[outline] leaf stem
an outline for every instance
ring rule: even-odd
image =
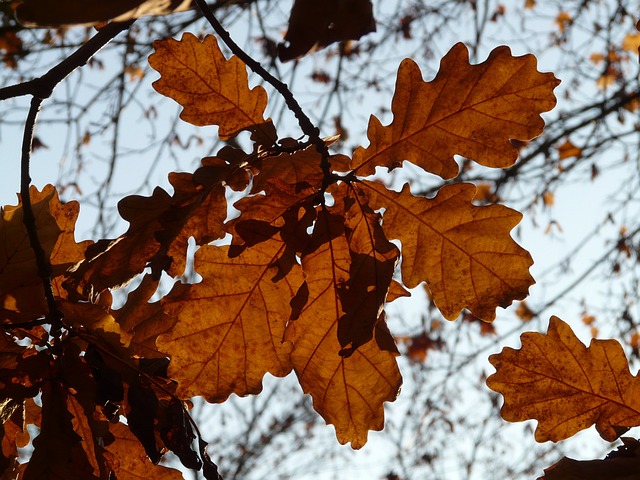
[[[231,51],[254,72],[275,88],[278,93],[283,97],[287,106],[295,116],[301,129],[322,156],[321,166],[324,176],[322,192],[334,181],[329,160],[329,152],[326,143],[320,136],[319,128],[315,126],[303,110],[291,91],[285,83],[278,79],[269,72],[257,61],[245,52],[231,37],[228,31],[222,26],[205,0],[194,0],[197,5],[214,30]]]

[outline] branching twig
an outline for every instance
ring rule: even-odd
[[[121,32],[129,28],[133,21],[118,23],[112,23],[99,30],[97,34],[89,40],[77,50],[42,76],[23,83],[8,86],[0,89],[0,100],[26,95],[31,95],[43,99],[50,97],[55,87],[71,73],[78,68],[84,65],[101,49]]]
[[[295,116],[301,129],[322,156],[321,165],[324,176],[323,191],[328,187],[332,179],[328,148],[325,142],[320,136],[320,132],[303,110],[286,84],[275,77],[270,73],[257,61],[249,55],[232,39],[230,35],[220,23],[217,19],[205,0],[194,0],[212,27],[229,49],[254,72],[275,88],[284,99],[287,106]]]
[[[20,189],[23,212],[23,220],[35,258],[38,274],[42,281],[44,293],[48,305],[47,323],[52,324],[52,333],[54,337],[58,336],[61,325],[62,315],[57,305],[51,281],[52,268],[40,241],[30,196],[30,163],[35,126],[38,114],[43,101],[50,96],[57,85],[72,72],[79,67],[87,63],[89,59],[119,33],[128,28],[133,22],[108,24],[84,45],[41,77],[19,84],[0,89],[0,100],[23,95],[33,95],[25,124],[21,154],[21,184]]]

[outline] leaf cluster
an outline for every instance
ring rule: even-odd
[[[552,74],[538,73],[534,56],[514,57],[506,46],[497,48],[480,65],[470,65],[467,48],[459,43],[444,57],[434,81],[425,82],[416,63],[407,59],[400,64],[392,106],[393,120],[386,126],[372,115],[368,128],[369,145],[360,147],[350,156],[331,152],[333,140],[308,129],[308,119],[294,101],[288,102],[308,140],[281,137],[271,119],[265,118],[268,96],[262,87],[249,88],[245,64],[236,56],[226,59],[213,35],[200,39],[188,33],[178,40],[157,41],[148,62],[160,75],[153,88],[182,105],[182,119],[197,126],[215,125],[222,140],[250,132],[251,152],[230,146],[203,160],[196,172],[170,174],[171,193],[157,187],[151,196],[126,196],[118,209],[130,228],[118,238],[76,243],[73,237],[78,203],[61,204],[54,187],[31,188],[29,201],[1,210],[0,309],[3,324],[2,351],[2,467],[25,478],[99,478],[141,476],[153,464],[154,478],[179,478],[176,470],[157,465],[165,451],[173,451],[187,468],[204,469],[205,478],[218,478],[217,468],[207,456],[206,445],[188,411],[188,398],[202,395],[208,402],[223,402],[231,395],[259,394],[265,373],[281,377],[293,372],[321,416],[335,427],[338,440],[359,449],[366,443],[369,430],[383,429],[383,403],[397,398],[402,380],[396,361],[398,351],[385,320],[385,305],[424,281],[443,317],[454,321],[464,309],[488,323],[494,319],[496,308],[524,298],[534,281],[528,271],[533,259],[509,236],[522,214],[501,205],[477,206],[473,184],[451,182],[431,198],[413,194],[407,184],[398,192],[385,185],[384,176],[371,177],[380,166],[390,172],[408,162],[448,181],[459,173],[454,155],[462,155],[488,167],[503,168],[513,164],[518,154],[512,140],[527,141],[543,132],[541,114],[555,106],[554,88],[559,83]],[[42,295],[42,278],[24,219],[31,206],[44,255],[51,269],[47,276],[56,304],[56,318]],[[198,247],[193,265],[203,282],[192,284],[177,283],[158,301],[150,302],[163,273],[178,279],[185,272],[191,238]],[[112,308],[111,291],[145,274],[120,310]],[[29,463],[18,464],[18,447],[28,444],[27,423],[40,428]],[[296,57],[310,48],[293,27],[282,55]],[[227,197],[229,190],[246,194],[232,205],[240,214],[229,219]],[[337,39],[323,31],[312,36],[319,47]],[[113,12],[87,20],[90,24],[116,16]],[[230,236],[230,244],[211,243]],[[138,16],[124,9],[125,20]],[[17,15],[26,15],[29,1]],[[133,2],[137,8],[154,2]],[[291,22],[298,21],[295,5]]]

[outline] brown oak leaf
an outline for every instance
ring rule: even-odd
[[[232,393],[242,396],[261,391],[263,375],[268,372],[275,376],[285,376],[291,369],[289,354],[292,345],[283,341],[285,326],[290,313],[289,302],[302,281],[300,266],[288,268],[286,275],[276,283],[274,278],[280,274],[279,259],[287,245],[276,236],[247,249],[240,255],[232,258],[228,256],[229,246],[204,246],[196,252],[195,269],[205,273],[202,283],[188,286],[178,284],[162,301],[164,311],[178,320],[169,331],[158,338],[158,348],[171,356],[169,376],[179,382],[178,393],[182,399],[201,394],[210,402],[222,402]]]
[[[463,155],[485,166],[504,168],[514,164],[519,151],[510,143],[510,139],[526,141],[541,134],[544,126],[540,113],[552,109],[556,102],[552,91],[560,82],[550,73],[539,73],[536,69],[536,58],[531,55],[513,57],[508,47],[502,46],[493,50],[486,61],[478,65],[470,65],[467,48],[459,42],[442,59],[439,72],[432,82],[424,82],[418,66],[411,59],[405,59],[400,65],[392,104],[393,120],[390,125],[384,127],[376,117],[371,117],[368,128],[369,148],[359,147],[354,154],[352,167],[360,177],[372,175],[378,165],[392,169],[400,166],[405,159],[445,179],[455,177],[459,169],[454,159],[454,154]]]
[[[23,208],[21,202],[16,206],[7,206],[0,208],[0,313],[3,321],[28,321],[48,313],[42,285],[37,270],[35,258],[23,220]],[[81,260],[91,241],[76,243],[74,238],[75,224],[79,211],[79,202],[61,203],[54,187],[47,184],[40,193],[33,185],[30,190],[31,201],[40,243],[46,256],[50,261],[55,295],[66,297],[64,290],[59,287],[59,279],[73,264]]]
[[[375,31],[376,27],[371,0],[327,0],[320,2],[313,0],[296,0],[292,8],[287,32],[284,39],[284,43],[278,44],[278,54],[281,61],[289,61],[314,51],[324,48],[334,42],[348,40],[356,40],[368,33]]]
[[[382,317],[376,325],[375,338],[361,346],[346,358],[338,353],[343,349],[338,340],[338,323],[344,312],[341,304],[339,291],[349,279],[350,263],[349,246],[344,231],[344,219],[321,208],[308,250],[303,256],[302,263],[306,278],[304,286],[308,294],[308,300],[300,310],[298,317],[288,325],[285,338],[295,344],[290,358],[304,392],[312,395],[314,408],[327,422],[335,426],[337,438],[342,444],[350,442],[353,448],[359,449],[366,443],[369,430],[382,430],[384,422],[383,402],[396,400],[402,381],[395,358],[397,354],[393,340]]]
[[[384,231],[389,238],[398,239],[402,242],[402,282],[411,289],[425,280],[435,303],[446,319],[455,320],[465,307],[476,316],[486,321],[492,321],[495,317],[495,308],[499,306],[506,307],[514,300],[523,300],[534,281],[528,270],[533,262],[529,253],[518,245],[508,233],[523,218],[520,213],[501,205],[475,206],[472,202],[476,188],[470,184],[454,184],[443,187],[435,198],[431,199],[412,195],[407,184],[400,193],[389,190],[377,182],[362,181],[355,186],[365,191],[370,199],[370,207],[377,210],[384,207],[383,223]]]
[[[487,379],[487,385],[504,396],[505,401],[501,411],[502,418],[509,421],[539,420],[534,436],[538,442],[563,440],[594,424],[601,437],[606,440],[613,441],[630,427],[640,425],[640,381],[630,373],[628,363],[620,344],[614,340],[592,340],[589,347],[581,343],[567,324],[555,316],[550,321],[547,334],[527,332],[521,335],[522,349],[504,348],[501,353],[490,356],[489,360],[497,371]]]
[[[207,35],[202,42],[191,33],[185,33],[181,40],[170,39],[154,42],[155,52],[149,58],[149,65],[159,72],[162,77],[152,84],[157,92],[173,99],[184,107],[180,116],[183,120],[198,126],[215,125],[219,127],[218,136],[224,140],[231,138],[242,130],[260,130],[266,135],[273,135],[273,130],[267,125],[272,122],[263,118],[267,102],[267,94],[262,87],[249,88],[245,64],[238,57],[234,56],[227,60],[220,49],[215,36]]]

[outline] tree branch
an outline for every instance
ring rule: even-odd
[[[329,160],[329,155],[328,148],[325,141],[320,136],[320,132],[303,110],[289,89],[287,85],[275,77],[270,73],[258,62],[249,55],[232,39],[230,35],[219,22],[205,0],[195,0],[195,2],[214,30],[233,53],[239,58],[254,72],[275,88],[284,99],[287,106],[293,113],[298,121],[300,128],[310,141],[315,146],[317,151],[322,155],[321,166],[324,175],[323,192],[328,186],[332,180],[331,168]]]
[[[96,53],[106,45],[121,32],[129,28],[133,21],[127,22],[118,22],[111,23],[99,30],[95,36],[94,36],[77,50],[42,76],[23,83],[8,86],[0,89],[0,100],[26,95],[32,95],[38,98],[44,99],[49,97],[57,85],[76,69],[86,64],[91,58]]]
[[[122,31],[130,27],[132,22],[112,23],[103,28],[85,44],[64,60],[52,68],[43,76],[30,81],[0,89],[0,100],[12,97],[30,94],[32,98],[25,123],[21,154],[21,181],[20,190],[23,212],[23,222],[35,257],[38,274],[42,281],[44,295],[47,302],[48,312],[45,320],[52,325],[52,336],[58,337],[63,316],[58,307],[51,282],[52,267],[40,241],[30,195],[31,178],[30,173],[30,162],[36,121],[43,101],[50,96],[57,85],[76,69],[86,64],[91,57]]]

